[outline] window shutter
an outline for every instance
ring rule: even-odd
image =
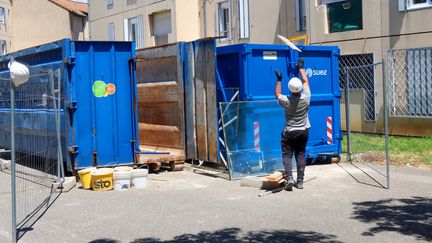
[[[5,24],[5,9],[2,7],[0,7],[0,22],[1,24]]]
[[[240,24],[239,26],[240,38],[248,38],[250,37],[249,24],[249,0],[239,0],[239,12]]]
[[[296,0],[296,6],[295,4],[296,12],[296,31],[300,31],[300,23],[301,19],[300,15],[301,17],[300,12],[300,0]]]
[[[218,3],[217,5],[216,16],[216,36],[219,36],[220,30],[219,22],[220,16],[219,18],[220,11],[220,7]]]
[[[156,36],[161,36],[166,35],[172,32],[171,23],[171,11],[167,11],[161,13],[153,14],[152,18],[153,20],[153,35]]]
[[[405,0],[398,0],[398,7],[399,11],[405,11],[407,6],[407,1]]]
[[[128,23],[129,25],[128,19],[124,19],[124,39],[125,41],[129,41],[129,36]]]
[[[144,32],[143,16],[141,15],[137,17],[137,37],[136,44],[137,48],[143,48],[144,46],[144,37],[143,30]]]
[[[107,27],[108,36],[108,40],[111,41],[115,41],[115,28],[114,23],[108,23],[108,29]]]

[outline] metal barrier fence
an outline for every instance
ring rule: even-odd
[[[364,96],[364,121],[376,121],[376,108],[375,85],[375,77],[374,70],[373,66],[374,60],[373,54],[369,53],[365,54],[343,55],[340,56],[339,68],[340,86],[343,90],[349,78],[350,90],[354,90],[362,92]],[[364,67],[362,68],[354,68],[356,67]]]
[[[1,89],[0,100],[0,123],[1,129],[0,134],[3,140],[9,142],[9,148],[7,144],[3,146],[11,150],[11,165],[10,171],[11,175],[12,211],[12,233],[13,241],[16,242],[35,221],[50,205],[55,198],[54,195],[62,184],[64,180],[64,173],[62,153],[61,115],[64,115],[61,93],[61,73],[58,66],[30,67],[30,77],[28,82],[17,87],[10,83],[9,71],[0,74]],[[10,93],[6,91],[6,87],[10,87]]]
[[[391,117],[417,117],[428,118],[432,117],[432,47],[427,48],[405,49],[393,50],[389,50],[388,54],[389,68],[389,112]]]
[[[343,86],[345,91],[345,101],[346,123],[347,137],[346,141],[347,145],[347,158],[348,162],[365,165],[365,168],[361,168],[355,165],[358,169],[362,171],[378,184],[383,187],[388,189],[390,188],[389,153],[388,109],[387,98],[388,89],[386,79],[386,71],[384,60],[380,62],[364,65],[353,66],[345,67],[343,72],[346,76],[345,77]],[[351,110],[350,106],[352,105],[351,93],[353,86],[355,91],[356,84],[361,83],[363,78],[370,81],[371,77],[361,75],[368,75],[373,77],[376,71],[382,71],[382,95],[376,97],[381,97],[383,106],[383,122],[382,126],[385,131],[385,136],[376,135],[373,139],[378,140],[376,147],[368,151],[362,151],[365,149],[361,147],[361,139],[372,139],[372,135],[352,134],[351,131]],[[365,90],[364,94],[359,98],[364,100],[364,104],[365,116],[372,113],[367,113],[367,100],[371,99]],[[355,135],[360,137],[353,147],[352,139]],[[381,168],[376,166],[376,163],[385,165],[385,171]],[[375,83],[371,89],[375,91]],[[373,98],[375,104],[375,94],[373,94]],[[359,136],[370,136],[364,138]],[[374,115],[375,118],[375,111],[373,111]],[[366,172],[368,169],[370,173]]]

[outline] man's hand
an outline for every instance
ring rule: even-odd
[[[278,81],[282,81],[282,75],[278,69],[275,70],[275,74],[276,76]]]
[[[304,60],[301,58],[299,58],[297,65],[296,63],[296,68],[299,70],[304,68]]]
[[[309,88],[309,81],[304,69],[303,70],[304,66],[304,60],[301,58],[299,58],[298,63],[296,65],[297,69],[298,69],[303,83],[303,87],[305,87]]]

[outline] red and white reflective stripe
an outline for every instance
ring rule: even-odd
[[[256,150],[260,150],[260,137],[259,126],[259,122],[254,122],[254,149]]]
[[[327,117],[327,139],[329,144],[333,143],[332,142],[332,119],[331,117]]]

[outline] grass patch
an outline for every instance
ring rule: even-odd
[[[418,162],[432,165],[432,137],[425,137],[417,138],[411,137],[389,136],[389,152],[392,159],[402,160],[408,162]],[[376,152],[379,154],[385,154],[385,136],[381,135],[374,135],[358,133],[351,133],[351,149],[353,154],[371,152]],[[343,152],[347,154],[347,137],[345,134],[343,144]]]

